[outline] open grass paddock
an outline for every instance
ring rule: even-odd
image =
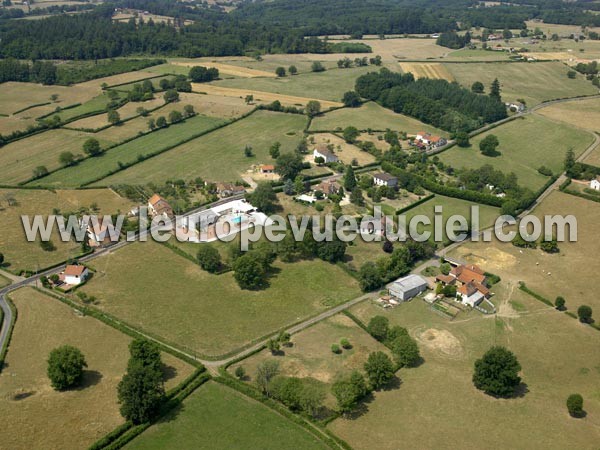
[[[374,70],[374,67],[359,67],[361,68],[333,69],[318,73],[314,72],[280,78],[264,78],[236,79],[217,81],[209,84],[216,86],[243,90],[256,91],[260,91],[289,96],[310,98],[340,102],[344,92],[354,89],[355,81],[359,76]],[[202,90],[199,86],[193,90]]]
[[[198,62],[193,59],[182,61],[172,61],[171,64],[177,66],[181,66],[189,68],[196,66],[200,66],[219,69],[219,75],[231,75],[242,78],[269,77],[276,77],[277,75],[272,71],[267,72],[267,71],[242,67],[216,62]]]
[[[111,171],[119,168],[119,163],[127,164],[136,161],[140,155],[148,155],[158,152],[162,149],[175,144],[180,141],[203,131],[208,130],[223,122],[219,119],[198,115],[187,120],[138,138],[111,149],[100,156],[86,159],[78,164],[53,173],[46,177],[33,181],[32,184],[46,186],[78,186],[95,180],[103,174],[107,174]]]
[[[0,433],[4,448],[50,448],[73,449],[85,448],[125,421],[118,410],[116,387],[125,371],[129,356],[128,347],[131,338],[91,317],[83,317],[64,304],[31,288],[23,288],[10,294],[10,298],[14,301],[18,314],[3,370],[0,376],[0,404],[4,413],[5,426]],[[82,387],[62,392],[53,391],[46,374],[47,358],[51,350],[66,344],[72,345],[83,351],[87,364]],[[192,373],[194,368],[163,352],[162,358],[167,367],[166,389],[172,388]]]
[[[81,244],[76,242],[61,242],[58,232],[53,233],[51,240],[56,247],[55,251],[49,252],[42,250],[38,242],[27,242],[20,215],[27,215],[31,217],[37,214],[45,216],[52,214],[55,208],[64,213],[78,212],[82,208],[88,208],[95,203],[99,208],[101,214],[114,214],[120,211],[124,213],[130,210],[133,205],[130,201],[119,196],[113,191],[106,189],[94,189],[74,191],[59,190],[54,192],[44,190],[14,189],[0,189],[0,248],[5,257],[5,265],[8,270],[17,273],[22,270],[34,271],[64,261],[81,253]],[[13,199],[17,203],[13,206],[9,205],[9,199]]]
[[[382,107],[374,102],[368,102],[357,108],[344,108],[322,114],[313,119],[310,129],[312,131],[342,129],[351,125],[356,127],[361,130],[365,130],[369,129],[383,131],[388,128],[395,131],[404,131],[410,134],[415,134],[420,131],[425,131],[446,137],[447,133],[434,127],[430,126],[408,116],[396,113],[389,109]]]
[[[450,81],[450,82],[455,81],[453,76],[449,71],[446,66],[440,63],[422,63],[400,62],[399,64],[403,73],[412,73],[416,79],[422,78],[439,79]]]
[[[503,278],[524,281],[528,287],[553,301],[558,296],[563,296],[566,300],[566,307],[574,313],[582,303],[593,307],[596,320],[600,320],[600,301],[596,293],[594,281],[597,267],[596,261],[600,246],[597,237],[597,218],[600,211],[600,204],[592,201],[559,192],[554,192],[534,210],[534,214],[541,218],[545,215],[574,215],[577,220],[577,242],[559,242],[560,253],[556,254],[549,254],[537,249],[520,249],[512,245],[498,242],[482,243],[468,243],[456,249],[456,254],[460,257],[489,268],[490,272],[498,274]]]
[[[502,98],[506,101],[515,101],[520,98],[525,100],[529,107],[548,100],[585,95],[591,95],[597,93],[597,89],[582,76],[572,79],[567,78],[568,67],[560,62],[540,62],[538,63],[498,63],[476,64],[447,64],[446,67],[460,84],[470,89],[472,84],[476,81],[482,82],[485,86],[485,92],[488,93],[492,82],[496,77],[500,81]]]
[[[118,251],[94,260],[93,266],[98,272],[82,290],[99,298],[99,307],[123,320],[175,343],[206,355],[219,355],[232,351],[257,338],[359,295],[357,283],[339,267],[317,260],[289,264],[275,263],[276,272],[270,280],[271,287],[261,291],[248,291],[239,289],[232,272],[212,276],[193,263],[160,244],[148,242],[132,244]]]
[[[356,449],[397,449],[400,442],[408,448],[432,449],[447,448],[475,449],[488,448],[538,448],[542,449],[593,448],[600,438],[600,398],[599,394],[600,370],[598,366],[597,349],[600,344],[600,333],[582,325],[565,315],[548,308],[515,289],[510,298],[521,311],[517,312],[508,303],[498,316],[484,316],[478,312],[462,313],[453,321],[437,316],[420,298],[387,311],[373,304],[363,303],[352,308],[352,312],[365,322],[375,315],[385,315],[391,323],[406,327],[418,343],[424,362],[418,368],[402,369],[398,374],[402,384],[398,389],[376,392],[373,397],[354,417],[337,419],[329,425],[329,429]],[[477,390],[471,382],[474,361],[493,345],[504,345],[514,352],[522,366],[522,396],[511,399],[495,399]],[[584,407],[589,415],[584,419],[572,419],[565,406],[567,396],[574,392],[580,392],[585,400]],[[476,425],[465,431],[464,424],[456,415],[459,410],[462,417],[476,417]]]
[[[563,163],[567,149],[572,147],[576,156],[582,153],[594,140],[593,136],[589,133],[558,122],[552,121],[537,115],[529,115],[523,118],[519,118],[472,138],[470,148],[455,147],[439,155],[441,161],[457,169],[464,167],[472,169],[478,168],[485,164],[490,164],[495,168],[506,173],[514,172],[518,178],[519,185],[530,188],[535,191],[544,185],[549,178],[538,173],[537,169],[543,165],[557,173],[563,171]],[[500,143],[497,149],[501,155],[494,157],[483,156],[479,149],[479,142],[490,134],[497,136]]]
[[[129,184],[144,184],[150,182],[162,182],[175,177],[190,180],[199,176],[212,181],[237,180],[254,164],[269,163],[273,162],[268,152],[270,146],[276,141],[281,142],[281,152],[292,151],[301,138],[303,129],[306,123],[306,116],[265,111],[258,111],[250,116],[225,127],[181,145],[165,153],[150,159],[100,181],[95,184],[102,185]],[[253,157],[245,157],[244,150],[246,145],[252,146]]]
[[[3,169],[0,175],[0,184],[9,184],[13,185],[30,180],[33,176],[34,169],[39,166],[44,166],[50,171],[60,168],[59,157],[62,152],[69,151],[75,155],[83,155],[83,143],[93,135],[89,133],[77,131],[60,129],[53,129],[8,144],[0,150],[0,165]],[[101,147],[107,146],[108,142],[100,140]]]
[[[330,448],[299,426],[260,403],[248,398],[229,388],[215,382],[208,382],[183,401],[181,406],[157,424],[151,427],[125,447],[128,450],[142,449],[146,450],[172,448],[188,448],[212,450],[227,450],[235,448],[252,448],[268,450],[294,449],[321,450]]]
[[[540,109],[536,112],[550,119],[564,122],[576,127],[585,129],[592,132],[600,132],[600,99],[596,99],[574,100],[575,101],[553,104]]]

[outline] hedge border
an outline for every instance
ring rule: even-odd
[[[0,350],[0,374],[4,367],[4,363],[6,355],[8,351],[12,337],[14,327],[16,322],[18,318],[18,312],[13,302],[8,293],[4,295],[4,297],[6,302],[12,312],[12,320],[8,327],[7,333],[7,337],[4,344]]]
[[[436,193],[432,193],[406,206],[397,210],[395,215],[400,215],[426,202],[436,197]]]

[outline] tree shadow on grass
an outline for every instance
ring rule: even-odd
[[[380,389],[383,391],[389,391],[393,390],[398,389],[402,386],[402,381],[399,377],[395,376],[394,376],[387,384]]]
[[[84,370],[81,384],[74,390],[83,390],[92,387],[96,385],[100,382],[103,377],[101,373],[95,370]]]
[[[176,420],[179,415],[185,410],[185,406],[180,399],[170,399],[162,408],[168,408],[168,412],[160,417],[154,424],[168,423]]]
[[[175,378],[177,376],[178,372],[176,368],[172,366],[170,366],[163,364],[162,369],[163,377],[163,381],[168,381]]]

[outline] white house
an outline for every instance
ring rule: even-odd
[[[520,113],[525,111],[525,109],[526,109],[524,104],[520,102],[509,102],[505,103],[506,107],[512,111]]]
[[[67,265],[60,277],[63,282],[69,285],[78,285],[82,283],[86,280],[89,275],[89,272],[86,266],[80,265]]]
[[[373,175],[373,181],[375,185],[380,186],[385,186],[395,188],[397,187],[398,181],[397,177],[393,176],[390,174],[383,172],[381,173],[377,173]]]
[[[150,212],[152,216],[156,216],[173,217],[173,210],[169,203],[163,198],[159,194],[155,194],[148,200],[148,207]]]
[[[410,274],[393,282],[389,288],[389,294],[393,297],[403,301],[409,300],[427,289],[428,285],[427,281],[423,277],[414,274]]]
[[[313,156],[315,159],[319,157],[323,158],[323,159],[326,164],[329,163],[337,162],[338,158],[332,151],[328,149],[326,145],[320,144],[313,150]]]
[[[595,179],[591,180],[590,184],[590,188],[595,190],[600,191],[600,177],[596,177]]]
[[[427,146],[436,147],[440,147],[447,144],[447,140],[445,138],[438,136],[422,131],[421,131],[416,134],[415,140]]]

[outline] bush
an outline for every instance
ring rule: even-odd
[[[374,316],[369,322],[367,326],[367,331],[376,339],[381,342],[386,340],[389,328],[389,321],[386,317],[382,316]]]
[[[245,370],[242,366],[238,366],[235,370],[234,374],[239,380],[243,380],[245,378],[246,374]]]
[[[555,305],[556,309],[561,311],[565,309],[565,305],[566,301],[565,300],[562,296],[558,296],[555,301]]]
[[[473,378],[473,382],[476,388],[482,390],[487,394],[502,397],[508,397],[513,395],[517,387],[520,383],[521,379],[518,375],[521,367],[515,355],[507,349],[496,345],[486,352],[483,357],[475,362]]]
[[[364,364],[364,368],[373,389],[378,389],[384,386],[390,382],[394,376],[394,366],[390,358],[384,353],[380,351],[369,354],[368,361]]]
[[[331,348],[332,353],[336,354],[340,354],[341,352],[341,350],[338,344],[333,344],[332,343]]]
[[[397,364],[402,367],[412,367],[416,366],[420,359],[420,355],[418,346],[415,340],[411,338],[408,334],[397,336],[390,344],[390,349],[391,349]]]
[[[221,266],[221,258],[220,254],[217,249],[210,245],[205,244],[200,246],[197,254],[197,259],[199,264],[202,269],[208,272],[213,273],[218,272]]]
[[[348,339],[344,338],[342,340],[341,338],[340,344],[342,347],[343,348],[347,350],[352,348],[352,346],[349,341]]]
[[[566,403],[568,411],[571,416],[576,418],[583,417],[584,414],[583,409],[583,397],[579,394],[571,394],[568,398]]]
[[[577,313],[580,322],[585,323],[591,323],[592,319],[592,308],[586,305],[582,305],[578,308]]]

